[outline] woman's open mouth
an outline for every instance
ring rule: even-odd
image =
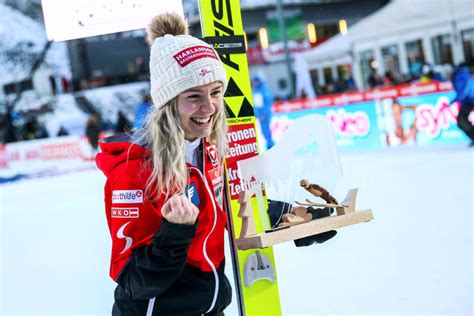
[[[200,125],[204,125],[210,122],[212,117],[211,115],[211,117],[203,118],[195,118],[197,117],[191,118],[191,122],[192,121],[197,124]]]

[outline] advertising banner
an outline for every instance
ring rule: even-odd
[[[452,92],[439,93],[400,98],[399,101],[402,106],[407,108],[414,104],[416,124],[415,124],[417,133],[415,142],[419,145],[424,145],[468,142],[468,137],[457,127],[457,116],[459,112],[459,103],[450,104],[450,101],[454,99],[456,93]],[[402,124],[409,124],[410,118],[402,116]],[[470,120],[474,124],[474,113],[471,113]]]
[[[295,119],[310,114],[319,114],[324,115],[332,122],[336,136],[336,141],[338,148],[351,149],[364,149],[379,148],[383,147],[380,137],[380,132],[377,123],[377,115],[374,101],[350,104],[345,106],[324,107],[284,113],[279,113],[274,115],[271,122],[271,129],[273,138],[277,143],[282,135]]]
[[[12,180],[17,180],[23,178],[39,177],[86,169],[95,168],[95,164],[94,159],[95,153],[85,137],[73,136],[62,137],[27,141],[6,144],[0,148],[0,184]]]
[[[397,86],[340,94],[326,95],[310,99],[279,102],[274,105],[274,113],[271,124],[273,140],[278,141],[282,134],[294,119],[312,113],[325,114],[332,122],[336,134],[338,149],[363,149],[380,148],[390,146],[422,146],[438,144],[467,143],[468,139],[457,126],[456,120],[459,110],[458,102],[450,103],[455,99],[455,94],[449,82],[434,82],[422,84],[406,84]],[[474,111],[470,116],[470,120],[474,125]]]
[[[226,165],[229,179],[228,180],[230,194],[232,199],[238,199],[238,196],[241,190],[237,164],[238,161],[256,156],[258,152],[257,140],[254,125],[254,118],[248,118],[249,124],[237,124],[237,122],[241,122],[248,119],[246,118],[243,119],[234,119],[236,124],[229,124],[228,134],[226,135],[228,143],[228,150],[226,158]]]

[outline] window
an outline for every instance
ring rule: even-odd
[[[323,73],[325,80],[325,82],[326,84],[334,82],[334,81],[331,68],[328,67],[323,69]]]
[[[381,48],[382,57],[383,61],[384,67],[386,74],[389,73],[396,79],[398,80],[400,77],[400,70],[399,57],[398,48],[396,44],[391,45],[387,46]]]
[[[425,62],[424,53],[421,40],[417,40],[409,42],[405,44],[408,61],[409,71],[411,76],[417,78],[421,77],[422,66]]]
[[[451,38],[449,34],[443,34],[445,35],[440,35],[432,38],[431,42],[434,56],[434,60],[435,64],[439,65],[444,64],[453,64],[453,58],[452,51]]]
[[[470,29],[462,32],[461,35],[463,45],[464,55],[464,60],[470,67],[474,67],[474,29]]]
[[[346,65],[339,65],[337,66],[338,80],[340,81],[344,81],[347,77],[347,70]]]
[[[377,80],[377,75],[376,70],[378,66],[374,58],[374,50],[367,50],[360,53],[360,66],[364,82],[364,86],[370,88],[374,87],[378,85]]]

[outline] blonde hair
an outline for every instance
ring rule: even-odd
[[[177,106],[177,96],[158,109],[156,106],[147,117],[144,136],[146,139],[151,155],[150,162],[152,170],[151,174],[147,182],[146,191],[149,194],[154,195],[163,193],[167,196],[183,192],[188,182],[188,173],[186,168],[185,153],[185,134],[182,128]],[[209,143],[215,146],[217,150],[219,159],[223,159],[227,148],[226,138],[227,128],[227,122],[224,110],[216,114],[210,136],[207,139]]]

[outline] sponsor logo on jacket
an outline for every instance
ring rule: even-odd
[[[208,155],[210,159],[212,165],[214,166],[218,165],[218,156],[217,151],[215,147],[215,146],[210,145],[207,149]]]
[[[125,239],[125,243],[126,242],[123,249],[120,253],[121,254],[128,250],[131,247],[133,243],[133,238],[125,235],[124,232],[124,231],[128,224],[130,224],[130,221],[120,227],[116,234],[117,238],[124,239]]]
[[[112,193],[112,204],[131,203],[143,203],[143,191],[141,190],[113,190]]]
[[[111,217],[116,218],[138,218],[139,216],[139,208],[111,208]]]
[[[200,202],[200,198],[197,189],[196,185],[193,181],[186,189],[186,195],[191,202],[196,206],[199,206]]]

